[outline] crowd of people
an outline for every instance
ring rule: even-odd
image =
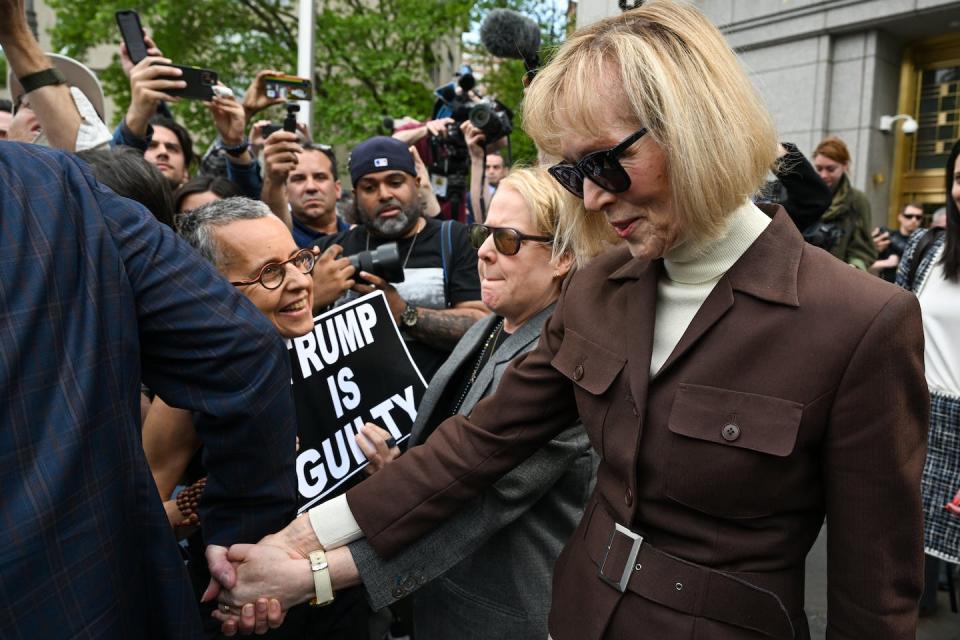
[[[283,101],[266,90],[274,70],[259,70],[241,99],[220,91],[206,103],[217,137],[204,153],[173,113],[181,73],[147,35],[147,56],[135,64],[120,45],[131,105],[112,129],[104,120],[104,94],[96,75],[76,60],[42,51],[27,26],[22,0],[0,0],[0,43],[8,60],[12,102],[0,102],[0,304],[5,312],[0,389],[8,413],[0,445],[0,530],[9,543],[0,557],[0,608],[12,637],[213,637],[247,632],[296,639],[473,638],[810,638],[804,606],[804,559],[827,520],[830,637],[913,638],[919,615],[935,611],[939,577],[960,563],[960,313],[960,140],[950,153],[942,211],[907,202],[892,229],[874,226],[868,197],[851,185],[851,155],[843,139],[826,137],[807,159],[794,144],[779,141],[769,115],[723,36],[698,10],[672,0],[657,0],[574,32],[525,89],[522,122],[540,152],[539,166],[513,167],[469,121],[423,118],[353,145],[345,161],[302,126],[276,129],[261,113]],[[307,510],[294,471],[304,417],[293,410],[288,344],[312,333],[316,316],[380,291],[405,347],[427,385],[406,443],[378,424],[364,424],[354,442],[367,460],[365,480]],[[426,142],[460,133],[469,157],[469,190],[462,204],[433,189]],[[399,282],[360,266],[356,256],[390,248],[398,255]]]

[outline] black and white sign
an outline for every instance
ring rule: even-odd
[[[291,358],[293,395],[297,413],[300,443],[296,466],[300,499],[300,512],[342,493],[365,477],[361,471],[368,461],[354,439],[365,422],[373,422],[388,430],[398,443],[408,439],[426,384],[413,361],[393,320],[383,292],[376,291],[316,317],[312,333],[286,341]]]

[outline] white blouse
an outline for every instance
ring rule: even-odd
[[[926,378],[931,391],[937,391],[960,397],[960,284],[947,281],[943,276],[943,265],[938,263],[942,254],[942,248],[934,258],[934,262],[917,295],[921,306],[925,345],[925,360]]]

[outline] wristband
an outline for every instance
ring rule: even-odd
[[[325,606],[330,604],[334,599],[334,594],[329,573],[329,566],[326,560],[325,552],[322,550],[316,550],[309,554],[310,567],[313,574],[315,590],[315,598],[310,601],[310,605],[315,606]]]
[[[246,152],[249,147],[249,141],[246,139],[236,146],[228,146],[221,144],[220,148],[230,155],[236,157],[242,156],[244,152]]]
[[[63,84],[67,84],[67,79],[61,71],[55,68],[50,68],[35,72],[18,79],[23,89],[24,93],[29,93],[43,87]]]

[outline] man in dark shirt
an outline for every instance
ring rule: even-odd
[[[341,193],[341,185],[338,174],[335,156],[331,148],[325,145],[317,145],[305,144],[296,164],[290,171],[286,179],[285,189],[292,217],[292,231],[296,244],[303,248],[310,248],[326,235],[345,231],[349,229],[349,225],[338,217],[336,205]]]
[[[413,158],[405,144],[393,138],[373,137],[354,148],[349,164],[358,218],[363,223],[352,230],[323,238],[323,243],[342,245],[344,255],[351,255],[392,242],[397,243],[405,280],[395,285],[371,274],[359,274],[357,279],[367,282],[356,287],[358,292],[365,293],[377,288],[385,291],[393,315],[424,378],[428,381],[469,327],[489,312],[481,302],[476,252],[470,244],[466,227],[456,222],[445,222],[423,217],[417,191],[419,183]]]
[[[875,274],[890,282],[894,281],[899,263],[910,236],[921,226],[923,215],[922,206],[916,203],[908,203],[898,216],[899,228],[893,231],[889,231],[883,228],[874,229],[873,235],[874,243],[878,252],[878,259],[870,268],[870,272]]]

